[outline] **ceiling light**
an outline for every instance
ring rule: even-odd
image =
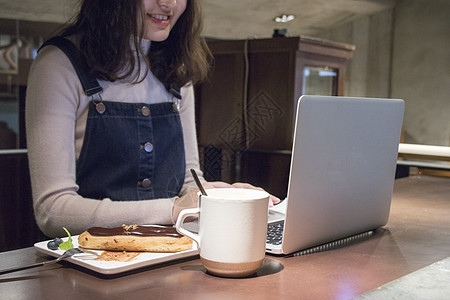
[[[293,20],[296,17],[293,15],[284,14],[282,15],[281,15],[275,18],[274,21],[278,23],[285,23]]]

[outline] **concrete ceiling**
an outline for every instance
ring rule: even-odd
[[[270,37],[275,29],[286,28],[289,36],[305,35],[314,36],[322,31],[366,15],[370,15],[392,7],[396,0],[256,0],[203,0],[205,23],[205,36],[216,38],[237,39]],[[0,0],[0,18],[63,23],[74,14],[77,0]],[[293,21],[286,23],[274,23],[273,18],[283,14],[291,14],[296,17]]]

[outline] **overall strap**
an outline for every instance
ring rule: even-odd
[[[85,93],[88,97],[103,91],[96,78],[90,74],[88,66],[85,59],[81,55],[80,51],[76,47],[71,41],[61,36],[56,36],[46,41],[41,47],[40,47],[38,51],[44,47],[50,45],[56,46],[64,52],[70,60],[75,70],[84,90]]]
[[[179,100],[183,99],[182,98],[180,91],[180,88],[178,86],[174,85],[170,85],[168,88],[166,85],[166,88],[170,94],[173,94],[171,95]]]

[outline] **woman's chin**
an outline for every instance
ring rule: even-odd
[[[143,38],[149,40],[157,42],[159,42],[163,41],[167,39],[170,33],[170,30],[159,30],[157,31],[152,31],[147,33]]]

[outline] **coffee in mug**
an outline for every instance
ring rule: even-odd
[[[177,220],[176,227],[178,232],[191,238],[198,244],[200,251],[200,256],[203,266],[212,274],[227,277],[244,277],[255,273],[262,264],[265,254],[268,215],[269,193],[260,190],[237,188],[218,188],[206,190],[207,196],[199,194],[199,204],[197,208],[182,210]],[[198,217],[199,227],[198,234],[187,230],[183,226],[184,219],[191,216]]]

